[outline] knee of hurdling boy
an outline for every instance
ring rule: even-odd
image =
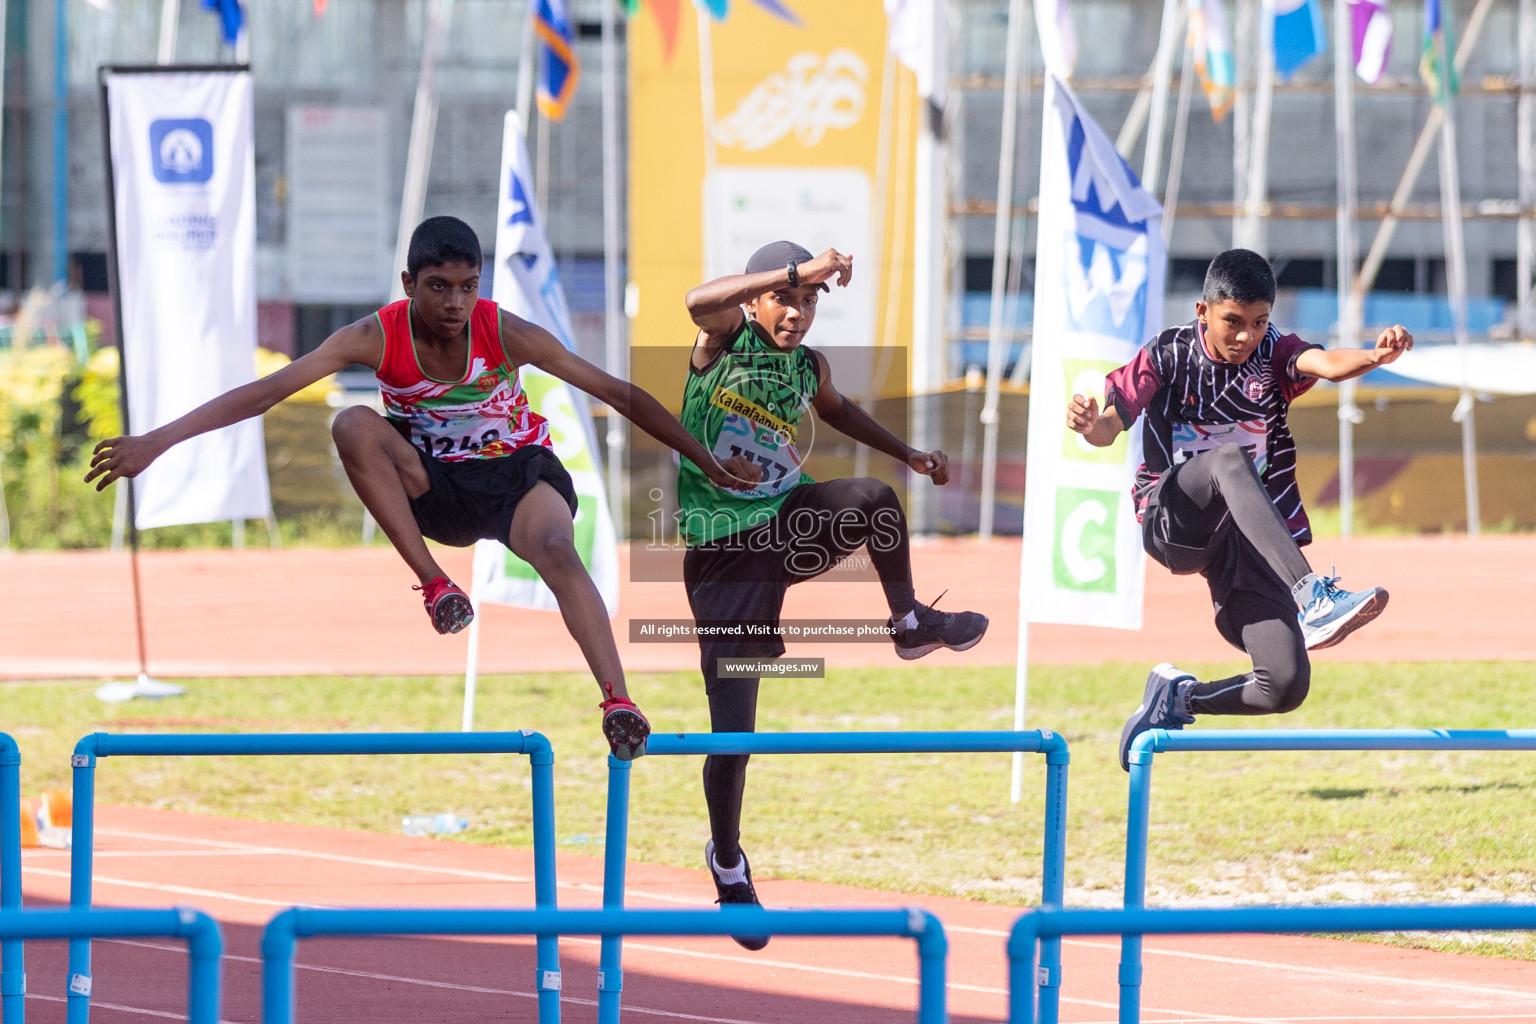
[[[585,568],[570,536],[562,531],[552,529],[541,534],[534,540],[528,561],[536,566],[542,574],[549,573],[585,572]]]
[[[1303,657],[1299,662],[1285,665],[1256,666],[1254,672],[1258,694],[1266,710],[1271,713],[1282,714],[1297,710],[1306,698],[1310,688],[1310,663]]]
[[[342,410],[334,418],[331,425],[331,433],[339,451],[354,447],[365,439],[371,430],[381,419],[377,413],[365,406],[353,406]]]
[[[1252,463],[1250,455],[1243,446],[1235,443],[1228,443],[1215,447],[1210,457],[1235,468],[1239,468]]]

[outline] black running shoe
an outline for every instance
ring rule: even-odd
[[[724,906],[728,904],[747,905],[761,907],[751,879],[751,872],[744,850],[741,854],[746,881],[739,883],[726,883],[721,880],[716,870],[714,858],[714,844],[712,839],[705,844],[706,863],[717,890],[717,904]],[[758,951],[766,947],[770,936],[732,936],[734,941],[749,951]]]
[[[916,626],[906,630],[896,629],[894,621],[889,619],[887,625],[894,630],[893,639],[897,655],[904,660],[915,660],[942,647],[958,651],[967,650],[976,645],[985,634],[989,621],[986,616],[973,612],[941,612],[936,609],[937,599],[932,607],[919,603],[915,605]]]
[[[1129,771],[1128,757],[1131,745],[1137,736],[1152,729],[1179,730],[1194,721],[1193,717],[1182,713],[1177,706],[1178,685],[1185,681],[1193,681],[1194,677],[1169,663],[1160,663],[1151,670],[1146,683],[1142,703],[1129,718],[1123,727],[1119,747],[1119,762],[1123,770]]]

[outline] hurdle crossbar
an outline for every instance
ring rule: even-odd
[[[528,755],[531,761],[536,906],[556,907],[555,847],[553,793],[553,751],[546,736],[530,730],[511,732],[328,734],[206,734],[140,735],[88,734],[77,743],[71,762],[73,773],[73,836],[71,856],[70,905],[78,910],[91,908],[92,886],[96,761],[111,756],[312,755],[334,755],[510,753]],[[556,936],[550,935],[538,937],[537,972],[538,1008],[540,1024],[559,1024],[560,969]],[[88,1024],[90,1002],[90,938],[82,937],[70,941],[67,1024]]]
[[[1326,730],[1217,730],[1169,731],[1155,728],[1138,736],[1131,746],[1128,757],[1130,777],[1128,803],[1124,903],[1126,911],[1144,908],[1152,767],[1156,753],[1180,751],[1234,751],[1497,750],[1536,750],[1536,730],[1356,729]],[[1135,933],[1123,936],[1119,971],[1121,1024],[1139,1024],[1142,964],[1140,936]]]
[[[1042,902],[1046,905],[1061,905],[1064,887],[1067,779],[1070,755],[1064,738],[1049,730],[1014,731],[765,733],[736,733],[652,734],[646,756],[733,754],[1026,752],[1045,754],[1047,766]],[[623,908],[627,851],[630,763],[610,756],[605,848],[603,907],[616,911]],[[619,1024],[622,995],[622,936],[616,933],[602,937],[598,981],[598,1024]],[[1060,981],[1060,943],[1053,939],[1042,950],[1042,966],[1047,1002],[1055,999]],[[740,931],[740,925],[734,934],[763,934],[757,930]]]
[[[1278,933],[1471,930],[1536,930],[1536,905],[1465,905],[1240,907],[1203,909],[1140,909],[1110,910],[1043,908],[1026,911],[1013,926],[1007,945],[1009,961],[1009,1024],[1036,1024],[1036,947],[1046,939],[1069,935],[1100,935]]]
[[[650,910],[646,911],[588,910],[388,909],[336,910],[293,908],[279,913],[265,928],[261,943],[263,966],[263,1024],[291,1024],[293,1017],[294,953],[297,938],[324,935],[495,935],[529,934],[552,938],[558,935],[722,935],[745,929],[754,934],[818,936],[895,936],[915,939],[919,960],[918,1024],[943,1024],[947,1019],[946,999],[947,941],[941,921],[921,908],[866,910],[770,910],[734,906],[724,911]]]
[[[188,1017],[190,1024],[218,1024],[220,1003],[220,960],[224,949],[218,924],[205,913],[187,907],[157,910],[141,909],[63,910],[50,909],[0,911],[0,936],[9,941],[28,939],[72,939],[94,937],[172,937],[187,939],[190,964],[188,991]]]

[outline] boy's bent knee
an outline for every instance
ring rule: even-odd
[[[1310,687],[1310,665],[1304,664],[1279,670],[1272,669],[1266,671],[1256,667],[1254,674],[1256,684],[1253,689],[1251,704],[1269,713],[1282,714],[1293,711],[1300,707],[1308,695]]]
[[[375,441],[380,436],[377,432],[380,427],[389,429],[386,421],[371,409],[364,406],[354,406],[343,410],[334,417],[331,426],[331,433],[339,451],[344,452]]]

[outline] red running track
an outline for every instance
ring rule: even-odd
[[[530,906],[533,898],[531,853],[443,841],[254,823],[142,809],[99,807],[96,897],[101,906],[194,905],[217,916],[226,934],[226,1021],[259,1021],[259,935],[267,919],[286,906]],[[1536,1021],[1536,963],[1408,950],[1347,941],[1300,937],[1149,938],[1143,1020],[1150,1024],[1180,1021],[1353,1022],[1481,1021],[1502,1024]],[[650,938],[625,945],[626,1020],[707,1024],[882,1024],[913,1019],[916,959],[908,940],[777,938],[761,953],[746,953],[725,938]],[[533,1021],[534,942],[513,940],[305,940],[299,947],[298,1004],[300,1020],[343,1022]],[[950,899],[870,892],[832,885],[765,879],[758,886],[765,903],[776,907],[923,906],[943,920],[951,943],[949,1003],[956,1021],[1000,1021],[1006,1013],[1005,937],[1020,908]],[[185,952],[167,941],[107,941],[95,945],[93,1020],[101,1024],[141,1024],[184,1012]],[[1115,1018],[1118,940],[1084,938],[1064,944],[1063,1021],[1108,1023]],[[704,872],[631,864],[627,899],[632,907],[711,907],[713,893]],[[63,943],[31,943],[28,950],[29,1020],[41,1024],[63,1020],[66,957]],[[561,942],[566,1021],[595,1022],[597,940],[572,937]],[[24,888],[29,906],[68,901],[68,857],[62,851],[34,850],[24,856]],[[561,853],[558,864],[561,906],[600,905],[601,858]]]

